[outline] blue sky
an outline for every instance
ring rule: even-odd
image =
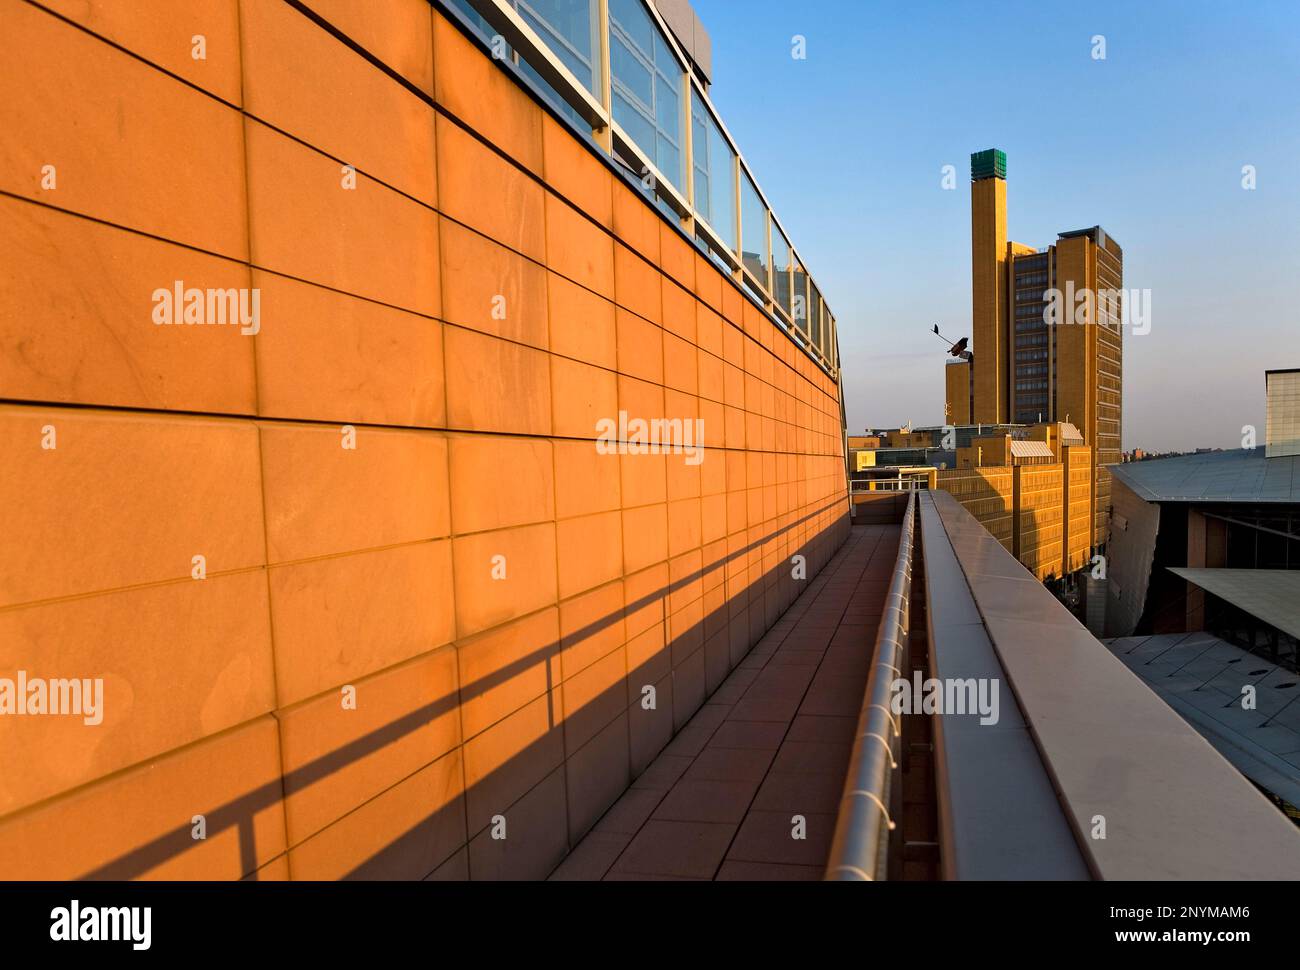
[[[1101,224],[1125,252],[1125,287],[1151,290],[1151,332],[1125,335],[1124,447],[1157,450],[1239,446],[1243,424],[1257,425],[1263,438],[1265,368],[1300,367],[1300,2],[1147,2],[1095,3],[879,2],[873,0],[691,0],[713,39],[713,100],[838,318],[850,428],[942,422],[944,349],[928,330],[933,322],[954,339],[970,332],[969,154],[998,147],[1008,155],[1009,238],[1038,247],[1054,241],[1057,232]],[[957,168],[957,190],[941,189],[942,166]],[[791,58],[791,37],[806,36],[807,60]],[[1242,189],[1242,166],[1256,168],[1257,189]],[[1106,60],[1092,59],[1092,36],[1106,38]]]

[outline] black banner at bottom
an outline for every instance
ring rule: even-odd
[[[599,883],[256,883],[0,883],[0,938],[7,958],[46,949],[134,958],[251,956],[284,949],[297,957],[372,954],[401,946],[458,959],[478,948],[498,959],[516,947],[522,956],[540,959],[557,943],[573,954],[613,945],[616,953],[751,954],[768,961],[790,946],[870,957],[984,952],[1041,954],[1046,947],[1064,954],[1098,948],[1197,948],[1229,959],[1237,946],[1281,947],[1294,936],[1292,883],[804,883]]]

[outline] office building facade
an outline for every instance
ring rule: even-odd
[[[1121,460],[1123,249],[1100,227],[1061,233],[1054,243],[1040,250],[1007,239],[1006,158],[1003,152],[991,149],[972,154],[972,361],[965,366],[950,361],[945,374],[947,415],[967,415],[976,424],[1068,422],[1077,427],[1095,457],[1090,513],[1093,547],[1106,545],[1111,479],[1104,466]],[[970,368],[969,397],[964,394],[960,371]]]

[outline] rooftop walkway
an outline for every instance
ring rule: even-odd
[[[826,862],[881,611],[897,552],[900,530],[898,525],[857,525],[837,554],[713,695],[556,869],[551,879],[594,880],[821,879]],[[803,838],[797,838],[795,815],[804,818]]]

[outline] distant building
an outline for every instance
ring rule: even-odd
[[[1064,579],[1088,565],[1092,542],[1091,513],[1093,469],[1092,453],[1076,426],[1065,421],[1028,426],[1011,424],[942,426],[900,429],[880,432],[880,448],[850,447],[853,491],[866,502],[864,493],[929,488],[948,492],[1039,580]]]
[[[1266,457],[1273,458],[1300,455],[1300,369],[1272,370],[1266,372]]]
[[[1290,657],[1293,664],[1300,632],[1300,439],[1300,369],[1267,372],[1268,418],[1264,446],[1226,451],[1214,450],[1116,466],[1111,542],[1108,552],[1107,636],[1155,634],[1209,630],[1248,649],[1263,645],[1275,656]]]
[[[1090,507],[1094,547],[1106,544],[1111,478],[1104,467],[1121,461],[1121,420],[1123,252],[1120,246],[1099,226],[1059,234],[1056,242],[1042,250],[1007,240],[1006,155],[993,148],[972,155],[972,360],[947,363],[945,412],[950,421],[994,424],[1069,421],[1077,426],[1095,455]]]

